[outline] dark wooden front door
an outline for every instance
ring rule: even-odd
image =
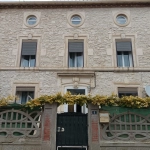
[[[56,144],[58,146],[70,146],[70,148],[58,148],[58,150],[84,150],[86,149],[81,146],[87,146],[88,144],[87,124],[87,114],[77,113],[62,113],[57,115],[57,127]],[[71,148],[71,146],[80,146],[77,148]]]

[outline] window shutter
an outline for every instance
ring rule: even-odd
[[[116,50],[119,51],[132,51],[132,47],[131,42],[127,41],[125,42],[116,42]]]
[[[129,88],[119,87],[118,90],[119,93],[137,93],[138,89],[137,88],[127,87]]]
[[[22,45],[22,55],[36,55],[37,47],[37,42],[23,42]]]
[[[16,91],[35,91],[35,87],[16,87]]]
[[[69,52],[83,52],[83,42],[69,42],[68,46]]]

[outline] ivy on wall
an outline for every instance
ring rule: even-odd
[[[47,103],[52,104],[52,103],[56,103],[59,105],[66,103],[70,105],[77,104],[81,105],[91,103],[95,105],[104,106],[119,106],[123,107],[140,108],[145,108],[150,107],[150,97],[140,98],[142,97],[132,96],[124,96],[120,98],[116,95],[113,94],[109,96],[97,95],[94,96],[90,95],[71,95],[70,91],[69,93],[68,91],[67,93],[63,95],[60,93],[59,93],[52,95],[44,95],[38,98],[36,98],[27,102],[27,103],[22,106],[32,108],[44,106],[46,102]],[[9,105],[14,99],[14,97],[8,96],[9,97],[0,99],[0,107]]]

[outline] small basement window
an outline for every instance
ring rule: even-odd
[[[20,104],[24,104],[30,100],[34,99],[35,91],[35,87],[16,87],[16,94],[17,98],[16,102]]]
[[[132,87],[118,87],[118,95],[119,97],[126,96],[138,96],[138,88],[134,87],[136,88]]]

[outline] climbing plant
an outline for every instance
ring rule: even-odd
[[[145,108],[150,107],[150,97],[140,98],[142,97],[132,96],[122,96],[120,99],[117,95],[113,94],[109,96],[101,95],[94,95],[96,96],[88,95],[71,95],[71,93],[70,92],[66,92],[68,93],[61,95],[63,94],[59,93],[52,95],[44,95],[38,98],[33,99],[29,101],[25,104],[22,106],[30,108],[41,107],[45,105],[45,103],[47,103],[51,104],[56,103],[59,105],[67,103],[67,104],[72,105],[76,103],[77,104],[81,105],[91,103],[95,105],[104,106],[119,106],[123,107],[140,108]],[[12,101],[14,97],[7,96],[9,97],[0,99],[0,107],[9,105]]]

